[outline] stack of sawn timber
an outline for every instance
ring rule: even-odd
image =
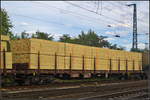
[[[9,49],[10,45],[10,43],[9,45],[10,40],[9,36],[3,35],[0,36],[1,38],[1,39],[0,43],[1,41],[0,46],[0,51],[1,55],[0,60],[0,69],[4,69],[4,68],[8,69],[12,69],[12,53],[10,51],[10,47]]]
[[[120,65],[120,69],[122,71],[126,70],[126,66],[128,66],[128,70],[141,70],[142,66],[142,55],[141,53],[127,52],[128,51],[113,50],[105,48],[101,48],[86,46],[74,44],[58,42],[48,41],[49,40],[35,39],[21,39],[19,40],[15,40],[11,41],[11,47],[13,54],[13,63],[28,63],[30,69],[36,69],[38,68],[38,64],[40,65],[40,69],[52,69],[52,70],[56,68],[56,59],[57,61],[57,69],[60,70],[69,70],[70,68],[70,58],[71,60],[71,70],[82,70],[83,68],[83,60],[84,62],[84,70],[94,70],[94,62],[95,64],[95,70],[99,70],[108,71],[110,70],[110,64],[111,66],[111,70],[118,71],[119,69],[118,65]],[[119,63],[120,60],[120,64]]]

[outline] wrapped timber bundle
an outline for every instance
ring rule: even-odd
[[[143,61],[143,66],[146,66],[150,64],[149,61],[149,53],[148,52],[144,52],[142,55]]]
[[[12,69],[12,53],[10,51],[10,42],[9,44],[10,40],[9,36],[3,35],[0,36],[1,38],[1,39],[0,43],[1,41],[0,46],[0,54],[1,52],[0,56],[1,54],[0,61],[0,69],[4,70],[8,69]]]
[[[142,69],[142,55],[141,53],[137,53],[124,51],[107,49],[108,48],[102,48],[86,46],[68,43],[56,42],[45,40],[39,39],[35,39],[31,38],[33,39],[28,39],[12,40],[11,43],[11,47],[13,54],[13,65],[14,65],[16,69],[28,69],[36,72],[37,71],[41,73],[45,73],[43,72],[50,73],[48,72],[57,73],[64,73],[73,74],[71,73],[78,74],[85,74],[87,75],[95,73],[115,73],[140,72]]]

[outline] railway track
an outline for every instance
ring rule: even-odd
[[[72,82],[62,82],[64,83],[58,82],[52,83],[45,85],[31,85],[17,86],[7,86],[2,88],[2,91],[5,90],[3,91],[7,90],[11,91],[24,90],[34,89],[43,88],[51,88],[58,87],[56,88],[60,87],[63,87],[70,86],[68,87],[73,86],[89,86],[93,85],[91,86],[95,85],[93,86],[98,85],[103,85],[112,84],[116,84],[124,82],[131,82],[140,81],[138,80],[99,80],[97,81],[86,81]]]
[[[129,90],[121,91],[112,93],[108,93],[103,95],[98,95],[86,97],[80,98],[77,100],[96,100],[103,99],[120,100],[120,99],[123,100],[133,100],[135,97],[137,100],[138,97],[142,97],[146,95],[147,97],[148,93],[147,88],[140,88],[142,89],[137,89]]]
[[[70,98],[70,100],[93,100],[93,99],[95,100],[101,96],[106,97],[115,97],[120,95],[120,96],[130,91],[131,92],[137,91],[138,88],[139,92],[143,90],[143,91],[147,91],[143,89],[146,89],[147,87],[147,81],[143,80],[143,81],[125,82],[121,83],[105,84],[98,85],[98,84],[94,86],[89,86],[69,87],[51,88],[39,89],[33,90],[29,90],[7,91],[3,92],[3,98],[5,98],[7,100],[29,100],[37,100],[41,99],[46,100],[57,100],[61,99],[65,100]]]

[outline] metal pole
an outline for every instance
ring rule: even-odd
[[[148,75],[148,96],[150,100],[150,31],[149,33],[149,48],[148,52],[149,50],[148,55],[149,53],[148,59],[149,67],[148,70],[149,68]]]
[[[132,49],[138,50],[136,49],[138,49],[138,45],[137,41],[138,43],[137,38],[137,13],[136,4],[130,4],[126,6],[133,6],[134,7],[133,12],[133,36]]]
[[[1,50],[2,52],[1,48],[2,44],[1,46],[1,32],[0,34],[0,90],[2,87],[1,84],[2,86],[1,79],[2,81],[1,77],[2,73],[1,70],[2,72],[1,59],[1,54],[2,56],[1,52],[2,54]],[[0,100],[2,100],[2,94],[1,89],[0,92]],[[2,23],[0,23],[0,28],[2,28]],[[1,14],[0,16],[0,20],[2,20]]]
[[[2,86],[1,87],[2,83],[1,84],[2,77],[1,79],[2,71],[1,73],[2,69],[2,67],[1,64],[2,66],[1,59],[1,54],[2,56],[1,52],[2,54],[1,45],[2,47],[1,42],[1,32],[0,34],[0,100],[2,100],[2,94],[1,90]]]

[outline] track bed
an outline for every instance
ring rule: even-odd
[[[99,97],[99,95],[104,96],[105,94],[105,98],[108,97],[112,93],[120,92],[119,93],[126,91],[134,91],[142,89],[142,90],[147,88],[147,84],[148,85],[146,80],[142,80],[142,81],[123,82],[105,83],[97,83],[89,85],[82,84],[66,86],[55,87],[41,86],[41,88],[35,88],[31,87],[31,89],[17,90],[11,90],[7,89],[3,91],[3,98],[5,98],[4,100],[24,100],[36,100],[40,99],[47,100],[57,100],[61,99],[66,100],[66,99],[68,100],[69,98],[73,100],[78,100],[82,99],[84,100],[88,99],[89,100],[88,98],[91,97],[91,99],[90,100],[95,98],[95,97],[93,98],[93,96]],[[144,91],[146,91],[145,89]]]

